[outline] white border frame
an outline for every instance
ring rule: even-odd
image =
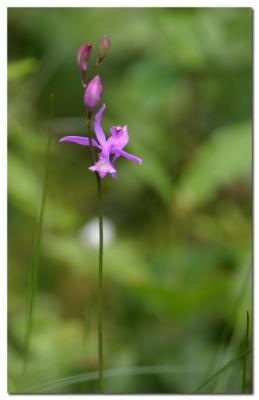
[[[1,203],[0,212],[1,231],[0,236],[1,255],[0,282],[0,376],[0,399],[5,400],[9,396],[7,393],[7,7],[74,7],[160,7],[221,7],[225,8],[230,7],[250,7],[254,9],[254,100],[255,104],[258,96],[258,80],[255,75],[258,57],[258,53],[255,44],[258,43],[259,35],[259,17],[257,17],[256,6],[259,2],[255,0],[249,0],[193,1],[181,0],[183,1],[164,0],[159,2],[143,0],[122,1],[114,0],[112,2],[101,0],[88,0],[87,2],[83,0],[64,0],[60,1],[54,0],[37,1],[37,5],[33,0],[28,1],[16,0],[1,0],[0,7],[0,23],[1,63],[0,86],[1,90],[0,103],[1,116],[0,121],[1,125],[0,138],[1,163],[0,172]],[[258,350],[255,341],[255,334],[258,330],[258,325],[256,316],[259,304],[258,299],[259,288],[257,284],[256,263],[259,245],[258,225],[259,217],[259,212],[254,207],[254,370],[257,371]],[[259,154],[258,143],[256,132],[258,117],[255,112],[255,106],[254,108],[254,205],[259,204],[259,186],[258,184],[259,158],[255,156]],[[175,399],[184,399],[192,395],[166,395],[171,396]],[[76,395],[59,395],[59,398],[69,399],[73,399]],[[23,398],[34,399],[40,398],[38,395],[23,395]],[[40,395],[41,399],[56,398],[56,395]],[[230,395],[213,395],[214,398],[227,399]],[[256,379],[254,379],[254,395],[257,393],[257,388]],[[119,395],[105,395],[111,398],[118,399]],[[242,399],[246,399],[251,398],[251,395],[242,395]],[[88,395],[88,399],[96,398],[96,395]],[[22,395],[12,395],[11,398],[17,398]],[[150,395],[154,398],[158,398],[160,395]],[[136,399],[142,395],[135,395]],[[254,378],[256,374],[254,371]],[[129,397],[125,395],[122,397]]]

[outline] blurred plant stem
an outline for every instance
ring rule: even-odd
[[[249,312],[247,309],[246,316],[246,327],[245,344],[245,350],[248,346],[249,332]],[[246,385],[246,372],[247,356],[244,357],[243,374],[242,391],[244,393],[245,393]]]
[[[228,362],[222,367],[220,368],[208,378],[197,387],[192,393],[192,394],[196,394],[197,393],[213,380],[221,374],[228,369],[247,356],[252,350],[251,348],[247,348],[245,351]]]
[[[53,110],[54,96],[52,93],[50,96],[50,104],[49,123],[47,144],[45,160],[43,187],[41,203],[38,223],[36,229],[36,234],[34,248],[33,257],[30,274],[29,292],[27,306],[27,321],[25,337],[25,348],[23,368],[23,373],[25,372],[28,364],[30,348],[30,343],[33,325],[33,310],[35,301],[35,297],[37,288],[37,281],[39,260],[42,231],[43,219],[46,201],[47,187],[49,168],[50,153],[52,132]]]
[[[103,312],[103,217],[102,194],[102,189],[101,180],[98,173],[96,172],[97,187],[98,197],[98,203],[99,225],[99,269],[98,288],[99,292],[98,299],[98,349],[99,371],[99,389],[100,393],[103,393],[103,320],[102,316]],[[89,134],[90,141],[90,145],[92,150],[92,157],[93,165],[96,161],[96,157],[94,148],[92,144],[92,136],[93,132],[92,125],[92,113],[88,111],[87,116],[87,127]]]
[[[99,360],[99,385],[100,393],[103,393],[103,324],[102,317],[103,311],[102,313],[103,303],[103,220],[102,197],[102,189],[101,180],[98,174],[96,173],[97,178],[98,196],[99,221],[99,296],[98,319],[98,338]]]
[[[211,375],[213,371],[217,361],[217,357],[222,346],[228,335],[231,335],[232,323],[227,323],[229,324],[226,324],[220,335],[215,349],[212,353],[207,367],[204,375],[202,379],[202,382]],[[234,301],[231,311],[229,315],[228,321],[234,321],[235,316],[237,313],[239,308],[242,303],[243,298],[250,274],[251,266],[251,262],[249,261],[248,265],[247,270],[236,298]]]

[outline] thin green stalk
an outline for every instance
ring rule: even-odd
[[[215,351],[212,353],[207,367],[204,376],[203,374],[202,382],[207,378],[209,377],[212,370],[216,362],[220,347],[224,341],[226,339],[227,335],[231,333],[231,326],[230,324],[226,324],[224,329],[222,330],[219,338],[217,343]],[[249,276],[250,270],[250,263],[241,286],[241,287],[237,297],[233,305],[228,319],[231,320],[236,313],[242,301],[242,300],[247,283],[247,280]]]
[[[93,76],[94,78],[97,69],[99,65],[95,65],[91,74],[91,75],[87,81],[87,85],[91,80]]]
[[[246,318],[246,329],[245,344],[245,348],[249,347],[248,346],[249,332],[249,313],[247,309]],[[247,358],[247,354],[244,358],[243,373],[242,391],[244,393],[245,393],[246,377],[246,370]]]
[[[98,285],[98,345],[98,349],[99,371],[99,389],[100,393],[103,393],[103,218],[102,195],[102,190],[101,179],[96,171],[97,188],[98,196],[98,203],[99,225],[99,262]],[[89,111],[87,114],[87,128],[89,132],[90,144],[92,151],[92,159],[93,163],[97,162],[94,148],[92,144],[92,115]]]
[[[98,338],[99,360],[99,387],[100,393],[103,393],[103,320],[102,316],[103,312],[102,307],[103,309],[103,220],[102,197],[102,189],[101,180],[98,174],[96,174],[97,178],[98,194],[98,198],[99,220],[99,296],[98,319]]]
[[[253,349],[249,348],[247,350],[242,353],[238,356],[234,358],[228,362],[222,367],[219,369],[213,374],[203,382],[192,392],[193,394],[198,392],[205,386],[209,383],[219,375],[229,368],[236,364],[237,362],[241,360],[249,354],[252,350]]]
[[[46,150],[45,163],[44,177],[43,184],[43,190],[41,203],[38,223],[37,225],[33,256],[31,267],[30,275],[29,292],[27,308],[27,321],[25,339],[25,351],[23,369],[23,373],[26,370],[28,363],[30,349],[30,345],[31,335],[33,327],[33,310],[35,301],[35,297],[37,286],[37,281],[39,260],[40,248],[41,243],[42,229],[43,219],[46,201],[47,187],[48,176],[49,168],[50,152],[51,144],[52,128],[53,110],[53,105],[54,97],[51,93],[50,100],[50,105],[49,124],[47,144]]]

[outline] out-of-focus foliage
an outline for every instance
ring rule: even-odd
[[[27,75],[30,75],[36,69],[37,65],[37,64],[36,60],[32,58],[27,58],[29,59],[25,59],[15,62],[10,62],[8,66],[8,80],[10,81],[23,78]]]
[[[104,250],[105,308],[104,333],[104,356],[106,369],[119,369],[114,376],[105,379],[105,391],[115,393],[190,393],[208,376],[243,350],[247,310],[251,313],[252,237],[251,219],[252,209],[252,88],[252,9],[168,9],[87,8],[83,9],[12,8],[8,10],[9,144],[8,180],[9,188],[9,391],[13,393],[26,391],[92,393],[98,390],[95,375],[79,376],[98,370],[97,339],[97,251],[80,232],[87,223],[97,216],[95,176],[88,171],[91,156],[86,148],[57,141],[66,134],[85,134],[85,111],[76,54],[79,44],[90,42],[94,44],[93,62],[103,33],[110,37],[112,48],[98,72],[102,77],[107,110],[103,120],[105,130],[116,124],[128,124],[130,136],[128,150],[144,159],[141,167],[123,160],[117,162],[120,179],[114,180],[107,178],[104,182],[104,214],[115,227],[116,237]],[[21,375],[24,352],[24,338],[29,274],[42,191],[50,100],[50,93],[54,93],[54,123],[46,207],[44,219],[30,361],[26,377]],[[224,372],[204,388],[205,392],[238,393],[242,391],[242,360]],[[249,355],[246,391],[251,392],[251,359]],[[53,385],[55,381],[70,376],[76,376],[70,380]],[[146,372],[138,372],[142,366],[147,366]]]
[[[228,126],[215,133],[205,144],[200,146],[199,150],[187,169],[186,175],[182,177],[181,187],[178,190],[179,201],[186,202],[195,207],[200,206],[212,199],[218,189],[239,177],[245,178],[251,172],[251,151],[252,145],[251,128],[251,123],[241,123]],[[217,162],[220,158],[221,162]]]

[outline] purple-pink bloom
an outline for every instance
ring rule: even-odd
[[[92,79],[86,87],[84,97],[84,103],[88,111],[92,112],[95,108],[101,99],[102,95],[102,82],[99,76],[97,75]]]
[[[120,126],[113,126],[110,130],[111,135],[107,140],[102,128],[101,123],[102,116],[106,106],[105,107],[105,103],[96,114],[94,127],[97,140],[91,139],[92,145],[100,150],[99,156],[99,160],[95,164],[89,168],[90,170],[99,173],[100,178],[104,178],[107,174],[111,174],[113,178],[117,178],[117,172],[115,168],[115,161],[120,157],[124,157],[133,162],[139,164],[143,164],[141,159],[126,152],[123,149],[127,144],[129,140],[127,126],[122,127]],[[79,144],[85,146],[91,146],[90,139],[86,137],[72,136],[66,136],[59,140],[62,142],[71,142]],[[112,161],[110,161],[110,156],[113,155]]]
[[[80,47],[77,54],[77,61],[80,69],[82,73],[85,73],[87,69],[87,64],[91,53],[92,45],[87,43],[80,46]]]

